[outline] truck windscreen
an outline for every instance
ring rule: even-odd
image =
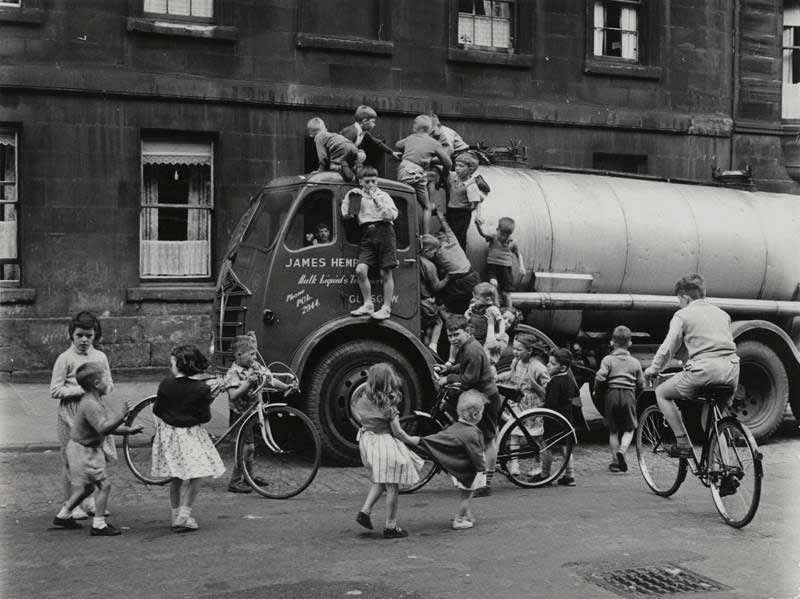
[[[243,243],[265,249],[269,249],[274,245],[281,227],[286,219],[297,191],[296,189],[265,190],[256,202],[257,206],[244,232],[242,239]]]

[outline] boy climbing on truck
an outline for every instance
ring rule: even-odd
[[[394,292],[393,269],[398,266],[396,251],[396,238],[393,222],[398,217],[398,211],[391,197],[377,187],[378,175],[377,170],[372,167],[364,167],[360,172],[361,189],[350,190],[344,197],[341,208],[341,213],[344,218],[351,218],[356,215],[361,229],[361,236],[356,273],[364,304],[350,313],[354,316],[370,316],[376,320],[387,320],[391,314],[391,304]],[[379,268],[382,276],[383,298],[383,305],[378,311],[374,310],[370,281],[368,276],[370,267]]]
[[[308,136],[314,138],[319,164],[318,169],[339,172],[346,182],[356,182],[355,168],[359,157],[356,145],[345,137],[339,134],[329,132],[323,120],[316,117],[309,120],[307,124]]]
[[[514,288],[512,269],[512,255],[518,257],[520,274],[524,277],[525,271],[524,262],[516,244],[511,238],[515,228],[515,221],[507,216],[499,219],[496,234],[485,234],[482,228],[482,221],[476,219],[475,223],[479,233],[489,244],[489,250],[486,260],[489,282],[495,286],[500,294],[503,305],[508,306],[512,305],[509,294]]]

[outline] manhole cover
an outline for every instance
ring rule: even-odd
[[[729,590],[726,586],[684,568],[671,564],[666,564],[655,566],[650,566],[590,572],[586,575],[587,579],[595,584],[622,596],[638,599],[644,597],[666,596],[679,593],[702,592]]]

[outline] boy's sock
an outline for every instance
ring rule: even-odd
[[[71,510],[67,509],[66,504],[62,504],[61,508],[56,517],[60,519],[63,519],[70,518],[72,514]]]
[[[495,471],[487,471],[485,472],[486,482],[486,487],[490,487],[491,485],[492,480],[494,472]]]
[[[178,508],[178,518],[181,519],[186,519],[190,517],[191,515],[191,508],[186,506],[182,506]]]
[[[105,521],[105,517],[104,516],[100,516],[100,517],[95,516],[93,519],[92,524],[92,528],[97,529],[101,529],[106,528],[107,525]]]
[[[174,525],[177,520],[179,516],[179,508],[171,508],[171,521],[173,525]]]

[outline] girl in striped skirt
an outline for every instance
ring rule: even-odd
[[[400,484],[413,484],[419,480],[418,471],[423,463],[422,459],[407,448],[404,442],[410,441],[410,437],[400,428],[398,405],[401,399],[400,379],[388,363],[378,363],[368,368],[367,381],[357,392],[354,404],[354,415],[361,425],[358,435],[360,454],[363,462],[370,472],[372,483],[363,506],[356,519],[359,524],[369,529],[373,528],[370,516],[373,507],[385,490],[387,508],[386,523],[383,533],[383,538],[402,538],[408,536],[408,532],[398,527],[396,519]]]

